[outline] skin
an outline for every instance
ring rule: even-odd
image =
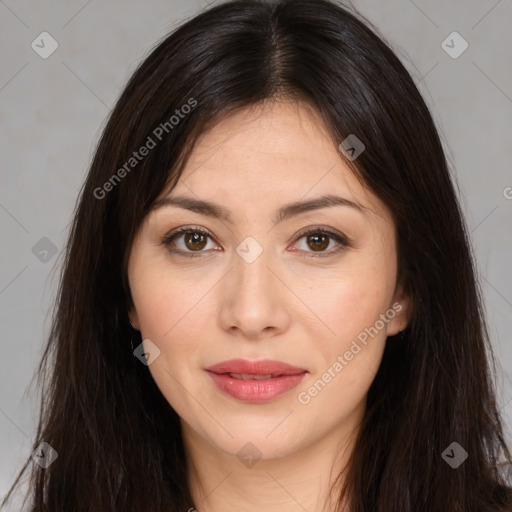
[[[256,105],[223,119],[199,140],[175,189],[162,191],[159,198],[178,195],[219,203],[231,213],[232,223],[174,206],[163,206],[152,211],[143,222],[131,250],[128,274],[134,305],[130,312],[131,323],[141,332],[146,350],[156,346],[161,352],[148,367],[161,392],[180,416],[188,466],[188,480],[198,512],[251,510],[258,511],[335,510],[328,496],[329,487],[346,463],[365,410],[367,393],[381,361],[386,339],[407,327],[409,302],[397,280],[396,228],[389,210],[379,198],[359,183],[317,114],[304,103],[281,101]],[[241,402],[219,391],[204,368],[232,358],[279,360],[309,370],[299,386],[270,401],[257,404]],[[357,336],[390,310],[399,303],[401,308],[362,348],[307,404],[299,402],[298,395],[307,391],[348,350]],[[278,209],[287,203],[314,198],[331,193],[361,204],[361,210],[347,206],[331,206],[299,214],[276,224],[272,221]],[[170,253],[161,240],[181,226],[202,227],[214,236],[197,243],[180,234],[174,241],[174,247],[188,252],[203,251],[195,258]],[[308,227],[324,227],[344,235],[351,244],[345,248],[330,237],[327,245],[298,234]],[[240,256],[235,249],[250,235],[264,251],[250,264]],[[253,455],[255,464],[249,467],[236,453],[243,447]]]

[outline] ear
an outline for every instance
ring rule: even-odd
[[[395,313],[394,317],[387,323],[387,336],[393,336],[406,329],[407,325],[409,324],[412,312],[412,299],[404,292],[403,279],[397,286],[393,300],[390,306],[390,311],[394,311]]]
[[[128,315],[133,328],[140,331],[140,328],[138,315],[134,306],[130,307]]]

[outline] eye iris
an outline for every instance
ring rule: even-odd
[[[206,238],[203,234],[196,232],[185,233],[185,243],[188,248],[194,250],[199,250],[204,248],[206,244]],[[193,246],[189,246],[189,242],[193,244]]]
[[[309,235],[307,236],[308,244],[309,247],[314,250],[323,250],[327,248],[329,244],[329,238],[327,235],[323,234],[312,234],[314,235]],[[313,245],[309,242],[313,240]]]
[[[185,234],[185,244],[187,248],[195,251],[203,249],[206,245],[206,237],[203,233],[197,232],[189,232]],[[323,251],[328,247],[329,243],[329,236],[322,233],[313,234],[307,235],[307,242],[309,247],[314,251]]]

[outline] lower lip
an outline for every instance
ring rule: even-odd
[[[305,376],[306,372],[300,374],[283,376],[262,380],[243,380],[234,378],[226,374],[218,374],[208,371],[209,374],[218,388],[222,391],[236,399],[250,403],[259,403],[269,401],[282,394],[283,394],[297,386]]]

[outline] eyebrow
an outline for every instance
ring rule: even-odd
[[[279,209],[276,216],[272,221],[276,224],[292,217],[312,211],[328,207],[341,206],[350,207],[365,215],[368,208],[355,202],[345,198],[333,195],[325,195],[314,199],[303,201],[299,201],[287,204]],[[155,210],[162,207],[169,206],[175,206],[195,212],[200,214],[232,223],[232,218],[230,212],[220,204],[215,203],[183,196],[167,196],[153,203],[151,210]]]

